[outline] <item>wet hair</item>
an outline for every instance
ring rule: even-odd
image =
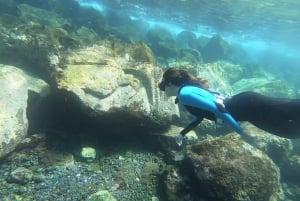
[[[159,84],[159,89],[163,91],[165,91],[165,86],[169,84],[172,84],[179,87],[186,85],[194,85],[199,86],[203,88],[208,89],[209,88],[208,81],[200,78],[197,78],[190,74],[188,71],[180,69],[170,68],[164,72],[162,80]]]

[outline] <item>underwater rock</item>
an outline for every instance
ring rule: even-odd
[[[109,116],[116,120],[124,121],[125,125],[128,123],[128,119],[132,118],[140,122],[144,125],[149,123],[164,124],[174,118],[178,113],[177,106],[170,102],[173,100],[165,100],[157,85],[160,80],[162,73],[161,69],[150,64],[143,64],[132,62],[129,55],[123,55],[115,56],[109,49],[104,46],[98,46],[93,46],[71,52],[66,55],[60,60],[65,62],[57,62],[55,67],[56,71],[53,75],[58,89],[62,92],[70,95],[74,100],[79,101],[85,111],[94,116],[101,116],[106,115],[106,120],[110,119]],[[154,128],[153,124],[151,127]]]
[[[87,198],[87,201],[117,201],[109,191],[105,190],[99,190],[99,191],[91,195]]]
[[[221,38],[221,36],[217,35],[213,37],[210,40],[202,50],[202,56],[204,60],[205,63],[215,62],[219,60],[225,60],[229,58],[230,52],[230,47],[228,43]]]
[[[189,147],[187,150],[187,156],[191,162],[196,176],[201,186],[199,186],[199,192],[201,192],[211,200],[224,200],[237,201],[244,200],[267,201],[276,201],[283,200],[282,188],[279,182],[280,174],[278,168],[267,155],[243,141],[241,139],[238,135],[230,134],[225,136],[214,139],[205,140]]]
[[[161,148],[165,151],[167,158],[167,160],[174,162],[178,162],[184,160],[184,153],[183,155],[181,148],[183,148],[176,143],[176,138],[183,129],[182,127],[174,126],[176,125],[171,125],[166,131],[160,134],[159,135],[158,142]],[[198,138],[197,134],[193,130],[191,131],[185,135],[182,141],[183,145],[181,146],[189,145],[193,144],[197,142]]]
[[[74,35],[79,38],[80,41],[82,41],[82,43],[88,45],[92,45],[96,43],[96,42],[100,40],[99,36],[91,29],[84,26],[81,26],[80,28],[75,31]]]
[[[184,197],[187,192],[188,192],[187,189],[191,187],[187,184],[185,176],[181,173],[178,167],[174,166],[169,166],[167,169],[164,180],[165,190],[165,191],[167,198],[168,201],[175,201],[184,200]]]
[[[154,28],[149,30],[146,36],[149,45],[155,54],[156,55],[159,57],[168,58],[176,58],[178,55],[178,50],[175,45],[175,41],[171,33],[166,30],[162,28]]]
[[[0,84],[2,88],[0,92],[0,134],[0,158],[13,151],[19,142],[24,139],[27,134],[28,124],[28,120],[26,116],[28,93],[27,81],[20,73],[12,71],[4,71],[4,69],[0,68]]]
[[[281,167],[288,159],[293,150],[293,146],[291,140],[289,139],[279,137],[262,130],[249,123],[243,123],[242,127],[249,133],[257,139],[253,145],[252,143],[252,145],[266,153],[274,162],[278,167]]]
[[[81,150],[81,155],[82,159],[89,163],[94,161],[96,158],[96,150],[94,148],[90,147],[83,147]]]
[[[21,184],[23,185],[29,182],[33,179],[33,175],[34,176],[32,171],[26,168],[22,167],[19,167],[17,168],[11,172],[7,179],[8,182],[11,183]]]
[[[156,62],[155,56],[154,55],[151,49],[144,43],[138,43],[134,45],[133,46],[131,52],[131,56],[135,61],[144,63],[155,64]]]
[[[68,49],[77,48],[82,42],[82,41],[70,35],[65,29],[57,27],[48,27],[44,25],[34,22],[27,23],[23,23],[10,29],[6,28],[0,29],[0,60],[2,63],[20,66],[27,71],[33,72],[40,77],[48,81],[51,77],[52,67],[49,61],[51,55],[59,56],[63,52]]]
[[[181,49],[179,52],[179,57],[177,61],[175,62],[182,63],[184,64],[181,66],[185,66],[184,63],[186,63],[190,65],[195,65],[204,63],[203,62],[202,57],[200,52],[199,52],[195,49]]]
[[[4,75],[7,73],[7,74],[14,73],[18,74],[23,77],[26,80],[27,84],[27,89],[41,96],[41,97],[45,97],[49,95],[51,92],[50,86],[44,81],[43,80],[38,78],[32,74],[25,71],[17,67],[8,65],[0,64],[0,73]]]
[[[48,166],[57,165],[55,166],[69,167],[74,166],[75,160],[73,154],[66,152],[53,151],[51,150],[52,151],[42,152],[41,150],[40,155],[41,159],[40,160],[41,164]]]
[[[201,52],[202,52],[203,48],[206,46],[210,39],[211,38],[209,38],[205,36],[200,36],[196,39],[196,43],[195,46],[196,44],[196,49]]]
[[[183,127],[179,127],[174,125],[171,125],[165,132],[161,134],[159,140],[160,144],[164,150],[174,150],[178,149],[178,146],[175,139],[178,134],[184,129]],[[198,140],[198,137],[196,133],[192,130],[186,134],[183,140],[183,143],[187,145],[190,145],[194,143]]]
[[[28,126],[28,120],[26,115],[27,109],[28,94],[28,90],[31,90],[45,97],[50,91],[49,86],[43,81],[33,77],[21,70],[15,67],[0,64],[0,80],[2,88],[0,95],[0,117],[1,115],[0,122],[0,158],[1,158],[15,149],[16,146],[24,139],[27,134]]]
[[[150,185],[153,181],[154,178],[161,176],[164,172],[164,164],[159,162],[154,162],[155,161],[151,162],[147,162],[143,165],[140,176],[140,180],[143,185]]]
[[[196,49],[197,39],[196,35],[193,32],[189,31],[181,31],[176,37],[176,44],[177,48],[186,49]]]

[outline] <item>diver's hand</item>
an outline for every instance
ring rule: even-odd
[[[175,140],[178,146],[181,146],[183,141],[184,136],[180,134],[179,133],[176,137],[175,135]]]

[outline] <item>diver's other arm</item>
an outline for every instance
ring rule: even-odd
[[[186,127],[179,133],[183,136],[184,136],[189,132],[195,128],[198,124],[200,124],[203,119],[204,118],[195,117],[195,119]]]
[[[203,119],[204,118],[197,117],[196,116],[194,120],[193,118],[193,121],[185,128],[175,137],[175,140],[178,145],[179,146],[183,145],[182,144],[183,139],[186,134],[197,126]]]

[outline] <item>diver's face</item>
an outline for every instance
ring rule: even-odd
[[[165,92],[166,96],[170,97],[173,96],[177,96],[177,94],[179,89],[180,88],[174,85],[169,83],[169,85],[168,83],[165,87]]]

